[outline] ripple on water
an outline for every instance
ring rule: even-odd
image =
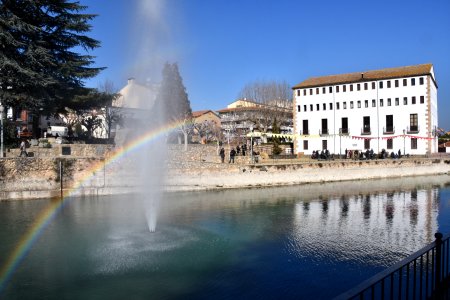
[[[188,228],[183,228],[172,226],[159,226],[155,232],[150,232],[147,230],[138,231],[124,230],[117,230],[113,232],[103,240],[98,241],[98,246],[90,253],[90,258],[96,266],[95,273],[100,274],[120,273],[135,269],[142,269],[143,265],[147,265],[151,269],[158,269],[158,259],[162,254],[185,246],[186,244],[197,241],[199,238],[193,231]]]

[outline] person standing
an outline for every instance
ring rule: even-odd
[[[221,164],[222,163],[224,163],[225,155],[225,151],[223,147],[220,149]]]
[[[26,143],[25,140],[22,140],[21,144],[20,145],[20,157],[27,157],[26,147]]]
[[[234,163],[236,161],[234,161],[236,153],[235,149],[233,147],[230,152],[230,158],[229,163],[232,163],[230,162]]]

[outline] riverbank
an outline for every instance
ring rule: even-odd
[[[169,160],[164,190],[168,192],[193,191],[299,185],[311,183],[350,181],[362,181],[369,182],[373,179],[446,174],[450,174],[450,160],[442,158],[414,158],[361,161],[346,160],[322,161],[303,159],[293,160],[265,161],[255,164],[250,164],[242,159],[235,164],[220,164],[215,156],[210,159],[202,159],[198,160],[174,158]],[[60,197],[61,191],[60,170],[58,166],[63,165],[62,182],[63,194],[72,196],[123,194],[135,192],[136,177],[133,173],[119,172],[121,165],[114,163],[108,162],[108,158],[79,157],[61,158],[37,158],[9,158],[0,160],[0,200],[10,200],[48,198]]]

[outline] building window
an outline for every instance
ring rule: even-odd
[[[309,131],[308,120],[304,120],[302,121],[303,125],[303,135],[309,135]]]
[[[360,108],[361,108],[361,101],[357,101],[357,107]]]
[[[332,87],[330,85],[329,89],[329,93],[330,93],[334,92],[332,91]]]
[[[320,105],[318,104],[316,104],[316,110],[319,111],[320,109]]]
[[[350,101],[350,109],[353,109],[354,108],[354,104],[353,101]]]
[[[368,83],[364,83],[364,90],[367,90],[368,88]]]
[[[333,108],[333,103],[329,103],[329,109],[332,110]]]
[[[368,100],[365,100],[365,108],[368,108]]]
[[[374,82],[372,82],[372,89],[375,89],[376,87],[376,83]]]
[[[370,139],[365,139],[364,142],[364,148],[366,149],[370,149]]]
[[[327,150],[327,140],[322,140],[322,150]]]
[[[340,91],[339,86],[337,86],[335,87],[336,93],[339,93],[339,89]]]
[[[395,105],[398,106],[399,106],[399,98],[395,98]]]
[[[387,88],[391,88],[391,81],[389,81],[391,80],[387,81]]]
[[[350,87],[350,91],[353,91],[353,84],[351,84]]]
[[[423,104],[424,102],[424,96],[420,96],[420,103]]]
[[[422,85],[424,84],[424,79],[425,78],[421,77],[419,79],[419,84]]]
[[[343,109],[346,109],[347,108],[346,103],[347,102],[343,102]]]
[[[297,96],[300,96],[300,90],[297,90]]]
[[[304,105],[304,110],[306,113],[307,109],[307,105]]]
[[[379,83],[379,88],[382,89],[383,89],[383,83],[381,80]]]
[[[393,150],[393,139],[387,139],[387,149],[391,150],[392,148]]]
[[[310,111],[313,111],[313,106],[314,105],[310,104]]]
[[[357,84],[357,91],[360,91],[361,87],[360,88],[360,84]]]
[[[380,105],[379,103],[380,107],[383,107],[384,103],[383,105],[383,99],[380,99]]]
[[[409,130],[410,132],[414,132],[418,131],[418,114],[410,114],[410,126]]]
[[[304,150],[308,150],[308,140],[304,140],[303,143],[303,148]]]
[[[403,79],[403,86],[407,86],[407,79],[405,79],[407,78]]]
[[[411,86],[415,86],[415,78],[411,78]]]
[[[417,138],[411,138],[411,149],[417,149]]]
[[[340,109],[340,105],[338,101],[336,104],[336,109],[339,110]]]
[[[316,88],[316,94],[319,94],[319,88]]]
[[[395,87],[399,87],[399,80],[395,80]]]
[[[322,89],[322,93],[325,94],[326,92],[326,88],[324,86]]]
[[[298,105],[297,108],[298,108],[298,112],[302,111],[300,109],[300,105]]]
[[[412,104],[416,104],[416,98],[417,97],[413,96],[411,102]]]
[[[408,104],[407,97],[404,97],[403,102],[404,105],[407,105]]]
[[[387,106],[391,106],[391,98],[388,98],[387,101]]]
[[[323,110],[326,110],[326,103],[323,103]]]
[[[303,90],[303,95],[306,96],[306,89]]]
[[[343,85],[343,92],[346,92],[346,85]]]
[[[374,98],[372,101],[372,107],[376,107],[376,101]]]

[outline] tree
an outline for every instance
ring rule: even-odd
[[[93,62],[94,56],[77,53],[76,49],[82,49],[87,52],[100,46],[100,42],[85,35],[92,29],[89,23],[96,15],[79,13],[87,7],[68,0],[42,0],[36,1],[2,0],[0,4],[0,42],[1,48],[0,63],[0,101],[4,106],[18,107],[32,111],[43,109],[45,113],[61,112],[66,107],[72,107],[76,95],[88,95],[92,90],[84,87],[83,80],[96,76],[103,68],[90,67]]]
[[[273,145],[273,147],[272,151],[273,155],[277,155],[281,154],[282,150],[280,146],[279,147],[280,141],[279,137],[275,137],[275,135],[272,139]],[[280,132],[280,129],[277,122],[276,118],[275,117],[273,122],[272,129],[272,133],[277,134],[281,133]]]
[[[286,126],[292,124],[292,91],[289,84],[284,81],[279,82],[275,81],[254,81],[244,86],[238,96],[241,99],[246,99],[255,102],[258,107],[254,110],[249,119],[255,126],[258,129],[263,132],[267,132],[271,127],[275,119],[277,119],[280,126]]]
[[[192,132],[194,124],[189,100],[179,72],[178,65],[175,63],[172,64],[166,63],[162,71],[162,81],[156,99],[156,104],[162,113],[162,120],[164,124],[171,123],[175,123],[177,126],[177,131],[183,134],[184,138],[185,150],[187,150],[188,136]]]

